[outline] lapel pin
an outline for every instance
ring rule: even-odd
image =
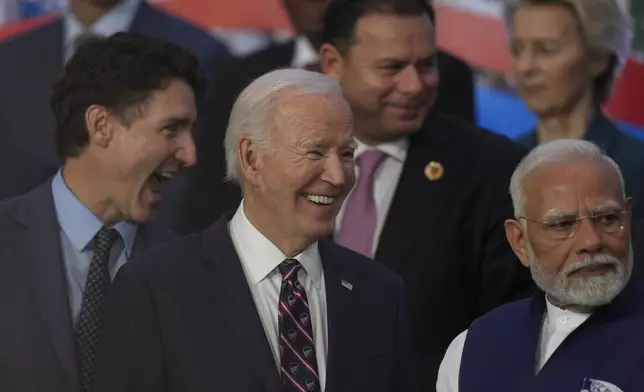
[[[443,175],[444,173],[444,169],[442,165],[438,162],[432,161],[425,166],[425,168],[424,172],[427,178],[431,181],[436,181],[440,179]]]
[[[345,288],[351,291],[352,291],[353,287],[353,285],[345,280],[342,280],[341,285]]]

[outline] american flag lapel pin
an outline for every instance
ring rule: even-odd
[[[345,280],[342,280],[341,285],[345,288],[351,291],[352,291],[353,287],[353,285]]]

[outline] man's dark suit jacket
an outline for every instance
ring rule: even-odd
[[[55,174],[61,163],[56,154],[54,141],[55,123],[50,104],[53,86],[63,72],[64,52],[63,44],[64,22],[59,18],[36,29],[4,41],[0,42],[0,127],[0,173],[3,179],[0,183],[0,200],[25,193]],[[175,17],[154,8],[143,1],[131,25],[130,31],[164,39],[176,43],[194,54],[212,79],[220,66],[230,55],[224,45],[205,32]],[[167,199],[159,212],[163,215],[171,213],[166,206],[177,202],[172,190],[180,188],[184,180],[180,177],[170,187]]]
[[[104,338],[100,352],[97,392],[203,392],[207,391],[266,392],[283,392],[277,367],[228,228],[231,213],[226,215],[205,231],[186,236],[152,251],[124,266],[117,274],[105,322]],[[319,248],[325,278],[328,327],[327,392],[371,391],[404,392],[416,389],[411,385],[415,367],[407,326],[403,285],[397,276],[371,260],[325,240],[320,240]]]
[[[429,115],[420,132],[411,137],[407,157],[378,244],[375,258],[402,277],[407,290],[415,344],[421,363],[425,390],[435,388],[437,372],[445,352],[451,341],[476,318],[501,304],[529,295],[533,287],[529,271],[520,264],[507,242],[504,229],[504,220],[513,217],[513,209],[509,193],[509,180],[517,164],[527,151],[523,147],[503,136],[481,129],[455,118],[436,112]],[[443,176],[432,182],[426,175],[425,170],[429,162],[441,163]]]
[[[198,161],[195,174],[195,182],[191,185],[181,221],[175,228],[178,232],[185,233],[203,229],[214,222],[225,211],[236,205],[241,197],[238,189],[233,185],[224,182],[225,168],[223,142],[231,110],[239,94],[255,79],[271,70],[290,66],[294,55],[294,41],[273,45],[244,58],[232,60],[221,69],[214,83],[216,91],[216,99],[210,106],[204,122],[210,132],[203,133],[197,141]],[[436,107],[440,111],[451,114],[473,123],[475,115],[474,106],[474,86],[472,70],[462,61],[444,52],[439,51],[438,64],[441,81]]]
[[[31,392],[82,392],[74,346],[74,335],[58,223],[55,211],[50,180],[22,196],[0,201],[0,293],[0,313],[2,317],[0,324],[0,391]],[[145,225],[139,228],[133,251],[134,256],[153,245],[169,240],[173,236],[169,231],[155,225]]]

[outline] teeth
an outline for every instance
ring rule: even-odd
[[[334,197],[325,196],[319,195],[307,195],[307,200],[317,204],[329,205],[333,203],[335,199]]]
[[[166,179],[171,180],[175,175],[175,173],[174,172],[160,171],[156,173],[158,174],[158,175]]]

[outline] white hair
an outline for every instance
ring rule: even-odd
[[[585,140],[567,139],[561,139],[542,144],[533,149],[529,154],[525,156],[516,168],[511,178],[510,185],[510,192],[513,204],[515,217],[523,216],[527,197],[524,192],[524,183],[527,176],[539,168],[552,163],[573,162],[583,158],[590,159],[597,159],[609,163],[614,169],[619,178],[623,197],[625,194],[625,189],[623,176],[619,167],[613,159],[603,153],[601,149],[593,143]]]
[[[508,31],[512,34],[513,21],[515,12],[522,6],[537,5],[559,5],[571,10],[580,25],[582,35],[586,44],[591,51],[611,56],[611,63],[608,70],[596,80],[595,93],[595,98],[598,103],[603,103],[610,96],[616,79],[628,58],[633,37],[632,26],[632,19],[625,8],[619,4],[617,0],[506,0],[504,18]]]
[[[237,183],[242,183],[242,177],[239,162],[238,142],[241,137],[247,137],[261,148],[265,150],[269,143],[274,111],[280,101],[300,95],[335,95],[342,99],[342,90],[336,81],[320,73],[297,69],[280,69],[269,72],[258,78],[242,91],[233,106],[224,142],[227,166],[227,179]]]

